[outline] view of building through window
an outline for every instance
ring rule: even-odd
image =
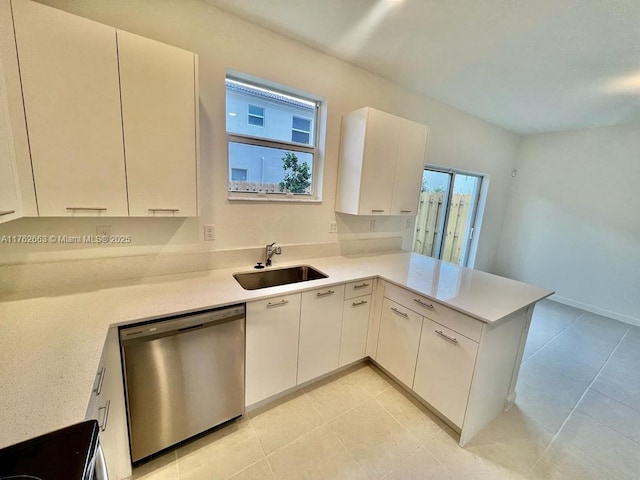
[[[226,78],[226,126],[228,138],[229,178],[229,191],[251,193],[282,193],[309,194],[313,193],[314,180],[313,176],[316,151],[316,132],[317,102],[230,78]]]

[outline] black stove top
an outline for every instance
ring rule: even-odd
[[[98,424],[96,420],[91,420],[60,429],[5,448],[0,450],[0,480],[84,480],[92,478],[93,461],[98,439]]]

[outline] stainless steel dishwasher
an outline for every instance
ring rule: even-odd
[[[134,463],[162,450],[243,414],[244,410],[244,394],[245,306],[244,304],[187,315],[167,318],[121,329],[120,338],[125,378],[125,391],[129,429],[131,457]]]

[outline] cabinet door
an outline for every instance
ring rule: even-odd
[[[461,428],[463,423],[473,374],[478,347],[477,343],[437,323],[425,318],[421,337],[420,346],[413,390],[421,397],[450,420],[457,426]]]
[[[413,383],[423,318],[419,315],[403,306],[385,298],[383,302],[377,354],[376,359],[379,364],[386,369],[400,381],[410,387]]]
[[[0,223],[20,217],[20,209],[16,186],[16,181],[13,146],[7,109],[5,92],[4,77],[0,73]],[[1,58],[0,59],[0,72],[2,67]]]
[[[416,215],[418,205],[424,165],[428,131],[428,127],[405,119],[399,119],[401,125],[399,136],[392,200],[390,213],[394,215]]]
[[[395,174],[397,149],[400,126],[399,118],[389,114],[373,109],[369,109],[366,126],[366,130],[359,209],[358,214],[363,215],[381,214],[390,215],[393,186],[393,179]]]
[[[302,293],[302,304],[300,320],[300,343],[299,350],[297,384],[303,383],[338,368],[339,361],[342,315],[344,296],[344,285],[338,285]]]
[[[300,294],[293,294],[281,297],[247,303],[246,318],[246,381],[245,404],[250,405],[295,386],[297,378],[298,345],[300,312]]]
[[[50,7],[26,0],[15,0],[13,4],[16,39],[37,201],[40,216],[100,215],[115,216],[128,216],[115,29]]]
[[[171,215],[180,216],[197,216],[196,167],[196,142],[195,55],[187,51],[126,32],[118,30],[118,51],[122,96],[122,110],[130,215],[135,216]]]
[[[371,295],[366,295],[347,300],[343,303],[342,326],[339,361],[339,366],[343,366],[364,358],[366,355],[366,347],[371,301]]]

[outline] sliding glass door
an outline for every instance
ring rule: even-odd
[[[469,258],[469,250],[473,234],[478,205],[482,177],[477,175],[428,168],[424,170],[419,208],[416,223],[413,247],[414,252],[466,266]]]

